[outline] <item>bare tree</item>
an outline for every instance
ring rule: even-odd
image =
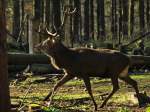
[[[7,62],[8,62],[7,56],[6,45],[6,24],[5,9],[5,0],[0,0],[0,111],[3,112],[10,112],[10,101],[9,90],[8,75],[8,66]]]

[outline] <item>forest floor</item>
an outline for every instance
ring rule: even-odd
[[[46,107],[46,102],[41,101],[44,99],[44,98],[52,88],[55,83],[59,80],[57,77],[44,76],[27,74],[29,76],[26,78],[14,79],[10,79],[10,88],[11,100],[12,104],[17,104],[17,108],[21,111],[21,110],[25,110],[21,112],[23,112],[28,110],[32,104],[35,105],[40,105],[40,107],[45,108],[46,108],[44,112],[89,112],[93,111],[94,107],[92,102],[89,96],[86,91],[82,80],[78,79],[74,79],[68,82],[60,88],[55,96],[54,96],[51,107]],[[101,95],[107,93],[111,91],[112,87],[110,79],[106,79],[92,78],[91,81],[94,97],[98,105],[98,110],[97,112],[145,112],[150,112],[150,111],[146,111],[150,106],[147,106],[142,108],[138,108],[138,105],[137,100],[134,96],[135,93],[132,87],[128,85],[122,81],[119,80],[120,88],[118,92],[108,101],[107,106],[103,108],[99,108],[103,100],[102,99]],[[132,78],[136,80],[138,83],[140,91],[146,91],[147,95],[150,96],[150,74],[146,74],[142,75],[132,75]]]

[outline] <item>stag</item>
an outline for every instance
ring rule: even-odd
[[[134,89],[135,90],[140,106],[139,93],[138,87],[136,81],[130,78],[128,74],[128,69],[130,65],[130,61],[129,57],[116,50],[101,49],[81,48],[67,48],[61,41],[60,36],[58,32],[54,33],[52,33],[47,30],[44,34],[48,36],[48,38],[44,41],[35,47],[39,49],[47,55],[51,60],[52,65],[57,69],[63,69],[65,74],[59,82],[57,82],[52,91],[45,97],[44,101],[48,100],[50,96],[50,104],[51,102],[53,97],[56,92],[57,89],[65,83],[74,78],[75,77],[80,77],[84,82],[86,88],[92,100],[94,105],[94,109],[97,110],[97,105],[92,93],[90,81],[90,77],[110,78],[112,83],[113,88],[111,92],[103,102],[100,107],[104,107],[105,106],[107,102],[119,88],[118,79],[120,79],[131,85]],[[73,14],[76,10],[72,11],[67,9],[64,14],[64,20],[61,27],[64,25],[65,20],[67,16]]]

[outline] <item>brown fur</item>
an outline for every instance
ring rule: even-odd
[[[129,57],[116,50],[102,49],[95,49],[97,50],[86,48],[73,48],[73,49],[65,47],[57,38],[48,38],[47,40],[37,46],[39,48],[51,58],[53,66],[57,68],[58,69],[63,69],[65,73],[64,77],[55,85],[53,91],[49,93],[47,97],[44,99],[47,100],[50,96],[50,102],[52,99],[53,93],[55,92],[57,88],[63,85],[63,84],[77,76],[83,79],[86,87],[89,94],[90,95],[95,107],[95,110],[97,110],[97,105],[95,101],[92,93],[90,81],[89,77],[95,77],[110,78],[112,82],[113,87],[112,91],[104,101],[101,106],[102,108],[112,96],[119,88],[118,82],[118,78],[122,79],[123,80],[129,84],[132,85],[136,92],[136,93],[138,97],[139,92],[136,81],[135,81],[128,76],[128,69],[130,64],[130,60]]]

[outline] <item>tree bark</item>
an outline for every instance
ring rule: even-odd
[[[3,112],[10,112],[10,101],[9,88],[8,73],[8,64],[7,57],[6,42],[6,24],[5,9],[5,0],[0,0],[0,111]]]

